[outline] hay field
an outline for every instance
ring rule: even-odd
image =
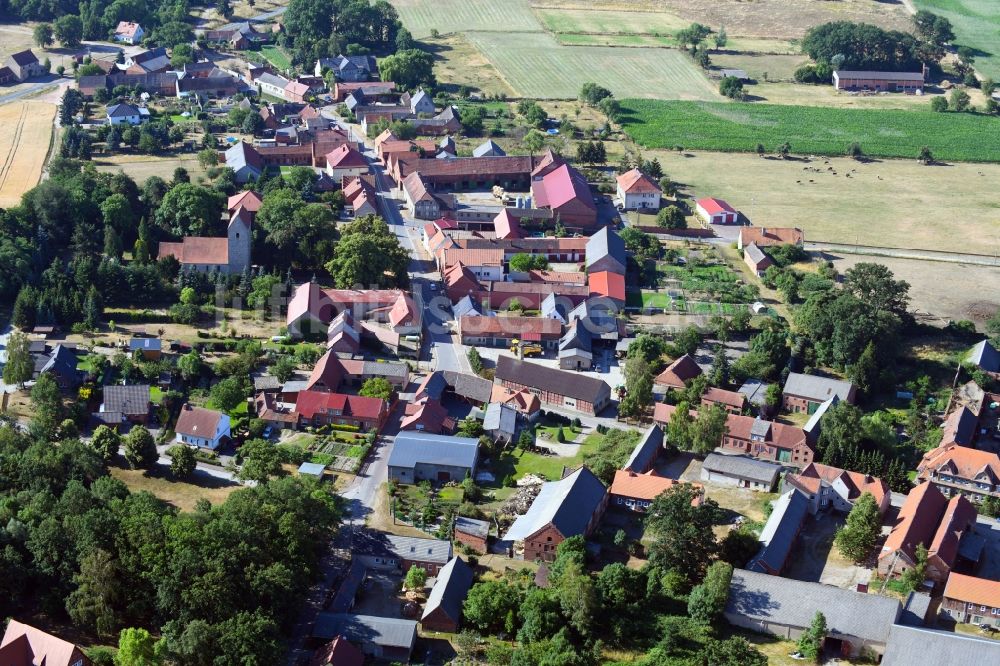
[[[205,169],[193,155],[164,156],[153,156],[137,154],[116,154],[118,155],[96,157],[92,160],[99,172],[113,172],[124,171],[140,185],[151,176],[158,176],[169,181],[177,167],[182,167],[187,170],[192,181],[196,182],[205,176]]]
[[[984,75],[1000,81],[1000,5],[994,0],[913,0],[913,4],[919,9],[925,9],[945,17],[952,23],[956,37],[956,46],[968,46],[981,52],[976,57],[975,68]]]
[[[672,151],[642,151],[646,160],[656,156],[671,179],[682,184],[685,192],[693,197],[717,196],[724,199],[750,217],[756,226],[790,226],[802,228],[809,239],[874,246],[976,253],[990,255],[1000,251],[1000,210],[997,206],[994,183],[1000,182],[1000,164],[953,163],[947,166],[924,166],[913,160],[887,160],[861,163],[842,157],[804,161],[759,158],[755,155],[687,150],[683,155]],[[957,275],[962,275],[959,266],[950,265]]]
[[[688,57],[675,50],[663,49],[619,49],[610,47],[560,46],[550,35],[543,33],[502,33],[470,32],[467,36],[472,44],[488,57],[506,82],[523,96],[542,99],[574,99],[585,82],[596,81],[611,90],[617,97],[666,98],[694,100],[720,100],[714,87]]]
[[[525,0],[391,0],[405,25],[417,39],[428,37],[433,29],[443,34],[468,31],[524,32],[542,31],[542,27],[535,18]]]
[[[438,81],[445,85],[445,89],[467,86],[486,95],[499,94],[514,96],[515,92],[499,74],[487,57],[470,44],[464,34],[453,34],[436,38],[425,38],[424,43],[429,46],[434,56],[434,70]]]
[[[18,204],[22,194],[36,185],[39,181],[51,143],[56,106],[48,103],[35,101],[20,101],[0,106],[0,207],[10,207]]]

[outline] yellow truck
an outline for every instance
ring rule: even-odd
[[[510,352],[514,354],[519,354],[519,351],[525,357],[535,356],[543,354],[543,348],[539,345],[535,343],[529,343],[523,342],[518,339],[514,339],[511,341]]]

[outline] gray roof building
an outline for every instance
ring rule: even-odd
[[[626,251],[624,242],[617,233],[609,227],[603,227],[590,237],[586,245],[586,266],[588,272],[609,271],[624,274],[626,269]]]
[[[883,596],[852,591],[818,583],[800,581],[736,568],[731,581],[729,598],[725,608],[725,618],[738,626],[777,633],[784,627],[803,629],[809,627],[817,611],[822,611],[826,618],[831,637],[853,637],[869,643],[886,644],[891,628],[901,613],[901,606],[897,600]],[[929,664],[941,662],[925,661]]]
[[[747,402],[759,407],[765,405],[766,396],[766,392],[768,384],[758,379],[748,379],[739,387],[738,392],[746,396]]]
[[[129,103],[120,103],[118,104],[109,105],[106,110],[106,114],[108,118],[114,118],[134,116],[139,116],[139,109]]]
[[[803,429],[807,434],[814,438],[818,437],[820,430],[820,424],[823,417],[831,407],[839,403],[839,398],[835,395],[822,403],[810,417]]]
[[[77,369],[78,358],[73,350],[63,344],[57,344],[50,356],[40,366],[36,361],[37,374],[52,373],[55,377],[60,386],[75,386],[80,379]]]
[[[855,386],[851,382],[822,376],[797,373],[790,373],[786,381],[783,392],[787,395],[799,396],[821,403],[834,396],[841,400],[853,402]]]
[[[1000,663],[1000,642],[950,632],[896,625],[890,628],[887,648],[881,662],[882,666],[912,666],[916,664],[939,665],[983,665]]]
[[[640,474],[644,473],[652,467],[663,447],[664,435],[663,430],[654,423],[642,436],[630,455],[622,469]]]
[[[991,344],[989,340],[983,340],[975,345],[967,358],[968,361],[974,364],[981,369],[988,372],[1000,372],[1000,352]]]
[[[502,356],[498,358],[495,375],[497,380],[530,387],[548,394],[567,397],[595,405],[599,409],[610,399],[610,387],[603,380],[576,373],[559,370],[535,363],[519,360],[509,356]]]
[[[763,262],[771,260],[755,243],[750,243],[749,245],[745,246],[744,251],[751,261],[756,265],[759,265]]]
[[[250,178],[258,179],[264,168],[263,160],[257,150],[247,143],[240,141],[225,151],[226,166],[233,169],[239,182],[245,182]]]
[[[503,537],[504,541],[514,542],[523,540],[550,524],[556,528],[564,538],[585,534],[592,517],[599,509],[606,495],[606,488],[598,478],[585,466],[560,480],[545,483],[526,514],[518,517]]]
[[[451,542],[443,540],[401,536],[380,532],[373,530],[366,529],[356,532],[353,537],[352,548],[353,552],[357,554],[375,556],[393,556],[400,560],[419,561],[439,564],[443,566],[451,559],[453,553]]]
[[[486,379],[475,375],[453,371],[442,371],[448,385],[457,396],[475,403],[484,404],[489,403],[492,395],[493,383]]]
[[[456,321],[460,320],[462,316],[475,315],[483,315],[479,307],[468,294],[452,306],[453,315]]]
[[[162,351],[162,342],[159,338],[137,337],[132,337],[129,342],[129,348],[131,352],[140,351]]]
[[[460,622],[462,611],[462,605],[473,582],[473,571],[464,561],[455,556],[438,573],[421,618],[421,623],[427,628],[433,628],[441,626],[444,630],[454,630]]]
[[[455,519],[454,529],[461,532],[486,539],[489,533],[490,525],[489,521],[475,519],[467,517],[460,516]]]
[[[320,613],[316,618],[312,636],[325,640],[329,640],[339,635],[350,641],[361,645],[364,653],[395,660],[408,661],[417,635],[417,623],[411,620],[341,613]]]
[[[517,411],[506,405],[499,403],[489,403],[486,409],[483,426],[485,431],[494,434],[494,436],[504,436],[511,438],[516,433],[517,427]]]
[[[781,465],[743,456],[711,453],[705,458],[701,469],[728,476],[759,483],[763,483],[773,486],[781,469]]]
[[[150,384],[124,386],[116,385],[111,385],[103,387],[103,400],[100,411],[118,413],[128,416],[140,416],[148,413],[150,404]]]
[[[507,156],[504,150],[490,138],[473,150],[472,157],[498,156]]]
[[[762,530],[759,539],[763,547],[748,564],[748,570],[779,576],[783,569],[807,514],[809,510],[809,502],[804,494],[789,490],[775,501],[773,510]]]
[[[561,303],[554,292],[550,292],[542,302],[540,308],[541,317],[555,319],[566,325],[569,317],[569,308],[566,307],[567,303]]]
[[[478,457],[478,440],[474,438],[448,436],[406,431],[397,434],[388,462],[389,468],[415,468],[418,464],[468,469],[473,473]]]

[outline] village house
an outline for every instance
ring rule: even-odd
[[[370,55],[339,55],[332,58],[321,58],[317,60],[314,69],[314,74],[319,77],[324,75],[325,71],[329,71],[333,73],[337,81],[344,82],[363,82],[370,78],[372,74],[378,72],[375,57]]]
[[[417,636],[417,622],[412,620],[343,613],[323,613],[318,614],[312,630],[312,637],[325,641],[340,636],[360,646],[363,653],[377,660],[404,664],[409,663]]]
[[[728,413],[737,415],[742,413],[746,402],[746,397],[737,391],[733,391],[722,389],[715,387],[710,387],[701,395],[701,405],[705,406],[718,405],[722,406]]]
[[[885,651],[891,629],[902,613],[900,602],[890,597],[853,591],[819,583],[802,581],[743,570],[735,569],[730,584],[729,595],[724,612],[725,619],[732,625],[752,631],[773,635],[785,640],[797,640],[810,626],[818,610],[826,617],[828,633],[823,642],[823,649],[848,659],[869,651],[877,657]]]
[[[782,394],[782,408],[787,412],[812,414],[825,402],[835,396],[839,400],[854,404],[856,397],[856,388],[852,382],[814,375],[809,375],[793,372],[788,375]]]
[[[145,32],[138,22],[120,21],[117,26],[114,32],[114,41],[131,45],[137,44],[141,42]]]
[[[406,431],[398,434],[388,461],[388,478],[399,483],[415,484],[423,480],[430,480],[436,482],[461,481],[468,476],[474,475],[478,457],[478,439],[464,437],[454,437],[442,435]]]
[[[421,313],[412,307],[393,308],[400,299],[413,300],[401,290],[376,290],[324,289],[314,282],[306,282],[295,288],[287,308],[286,325],[289,336],[296,338],[313,335],[326,335],[330,322],[343,311],[350,311],[355,322],[362,322],[367,320],[389,324],[392,329],[407,330],[419,324]]]
[[[345,177],[358,176],[368,173],[369,169],[368,162],[362,154],[348,144],[342,144],[326,155],[327,165],[326,169],[328,175],[337,182],[341,182]]]
[[[12,72],[17,81],[22,82],[28,79],[45,75],[48,73],[31,50],[25,50],[10,55],[5,62],[5,66]]]
[[[689,354],[685,354],[673,362],[654,379],[654,388],[661,392],[665,392],[670,389],[683,390],[689,381],[702,374],[702,370]]]
[[[300,427],[310,426],[317,427],[328,425],[340,425],[353,426],[360,432],[379,432],[387,419],[389,410],[386,401],[379,398],[343,394],[324,391],[305,390],[298,393],[295,403],[294,414],[298,416]]]
[[[490,524],[488,521],[459,516],[455,520],[453,528],[453,534],[455,540],[478,553],[482,554],[487,552],[487,546]]]
[[[625,210],[651,210],[655,211],[659,209],[662,196],[662,192],[658,184],[652,178],[642,173],[637,167],[616,177],[616,189],[619,206]]]
[[[338,81],[333,84],[331,91],[334,103],[344,102],[351,94],[359,91],[363,92],[364,96],[371,101],[388,101],[394,97],[395,86],[394,82],[372,81],[346,82],[342,81]]]
[[[690,485],[699,492],[699,497],[693,503],[698,504],[704,491],[700,484],[689,484],[662,476],[653,470],[640,473],[623,469],[616,471],[609,492],[611,506],[642,513],[648,511],[654,500],[663,493],[678,485]]]
[[[162,340],[154,337],[145,337],[133,336],[129,341],[129,353],[133,355],[138,354],[143,360],[152,361],[156,361],[160,359],[162,354]]]
[[[588,239],[585,250],[586,256],[586,271],[590,273],[608,271],[623,275],[626,271],[626,250],[624,242],[618,234],[609,227],[603,227]]]
[[[451,542],[446,540],[400,536],[367,529],[358,529],[352,537],[352,550],[354,555],[370,568],[398,571],[404,573],[414,566],[425,569],[429,576],[435,576],[453,558],[453,550]]]
[[[785,228],[763,227],[746,226],[741,227],[736,248],[741,250],[752,243],[760,248],[781,245],[794,245],[801,246],[804,241],[804,234],[800,228]]]
[[[501,248],[478,249],[468,249],[460,247],[443,247],[438,253],[438,262],[439,270],[445,271],[455,264],[460,263],[468,269],[479,281],[504,281],[504,252]]]
[[[449,415],[447,410],[441,403],[439,398],[423,397],[410,402],[405,405],[403,417],[400,422],[400,429],[438,435],[448,435],[453,433],[456,425],[455,419]]]
[[[464,316],[459,320],[458,327],[462,344],[472,346],[509,347],[514,340],[538,344],[547,349],[554,349],[558,343],[563,329],[558,321],[543,318],[515,316],[494,317],[482,316]]]
[[[917,468],[919,480],[933,485],[946,497],[964,497],[973,502],[978,504],[988,497],[1000,497],[1000,456],[994,452],[983,451],[956,444],[943,444],[924,455]]]
[[[458,557],[454,557],[438,572],[421,617],[420,624],[423,631],[433,631],[455,633],[461,622],[463,603],[473,582],[473,571],[467,563]]]
[[[556,369],[506,356],[499,356],[495,372],[495,383],[503,387],[514,390],[526,390],[538,397],[542,404],[549,405],[593,415],[599,414],[611,402],[611,390],[607,383],[602,380],[571,372]]]
[[[422,88],[411,96],[408,92],[401,97],[401,102],[408,105],[411,111],[414,115],[427,114],[434,114],[436,110],[433,100]]]
[[[226,237],[196,237],[186,236],[179,242],[159,242],[158,259],[171,256],[177,259],[183,269],[210,273],[243,274],[251,264],[251,215],[239,209],[228,221]]]
[[[849,70],[834,70],[833,75],[833,84],[836,90],[865,90],[885,92],[898,92],[913,93],[922,92],[925,74],[923,70],[919,72],[853,71]]]
[[[81,372],[77,370],[78,358],[74,349],[64,344],[57,344],[50,353],[41,353],[34,356],[35,365],[32,378],[36,380],[43,374],[50,374],[61,390],[66,391],[78,387],[82,380]]]
[[[703,219],[706,224],[736,224],[739,219],[739,213],[730,205],[726,201],[715,198],[701,198],[696,203],[696,213]]]
[[[226,414],[217,411],[185,404],[182,408],[174,428],[176,442],[213,450],[217,449],[230,438],[230,417]]]
[[[954,567],[963,561],[975,562],[979,559],[983,546],[982,541],[977,539],[965,540],[964,535],[976,524],[976,510],[963,496],[955,496],[949,500],[937,490],[933,484],[923,483],[911,490],[899,511],[897,518],[878,556],[878,574],[883,577],[898,576],[915,566],[917,559],[916,551],[919,545],[926,546],[928,556],[925,577],[940,584],[945,581]]]
[[[148,423],[151,406],[151,394],[150,385],[145,384],[137,385],[105,385],[102,390],[102,401],[99,407],[99,411],[93,416],[100,422],[116,428],[124,423],[128,423],[144,425]]]
[[[51,634],[11,618],[8,622],[0,646],[0,662],[5,666],[91,666],[91,662],[80,647]]]
[[[161,73],[169,70],[171,66],[169,56],[165,47],[159,47],[129,56],[126,56],[124,65],[127,74],[137,75]]]
[[[743,255],[744,263],[759,277],[763,277],[767,269],[774,265],[774,261],[753,242],[743,248]]]
[[[237,23],[233,23],[216,30],[208,30],[203,33],[204,40],[213,44],[227,44],[232,50],[247,50],[256,44],[268,41],[271,37],[266,33],[259,32],[248,20]]]
[[[773,502],[773,509],[760,533],[759,540],[762,549],[747,564],[748,570],[780,577],[786,565],[808,512],[809,504],[806,497],[794,491],[787,491]]]
[[[440,216],[444,205],[440,198],[435,195],[428,187],[420,172],[413,172],[404,178],[400,186],[403,192],[408,212],[417,219],[433,219]]]
[[[106,114],[107,123],[110,125],[120,125],[124,124],[135,125],[139,125],[143,120],[143,115],[138,108],[130,104],[123,103],[112,104],[107,107]],[[146,114],[148,117],[148,110]]]
[[[783,466],[759,460],[745,456],[710,453],[706,457],[702,464],[701,481],[716,485],[731,486],[766,492],[772,492]]]
[[[987,624],[1000,629],[1000,582],[992,580],[951,572],[946,584],[940,609],[957,622],[977,625]]]
[[[599,479],[585,466],[569,473],[560,480],[544,483],[527,513],[517,517],[502,538],[513,558],[528,561],[542,560],[549,562],[554,561],[558,545],[568,538],[579,535],[588,537],[597,526],[605,510],[608,499],[606,489]]]
[[[809,502],[809,508],[811,515],[829,508],[845,513],[850,512],[857,500],[865,493],[871,494],[875,500],[880,515],[884,515],[890,504],[890,490],[887,483],[880,479],[858,472],[844,470],[814,462],[807,465],[799,474],[788,474],[784,479],[784,488],[797,490],[805,495]]]
[[[506,152],[497,144],[491,139],[487,139],[487,140],[475,148],[472,153],[472,157],[499,156],[505,156]]]

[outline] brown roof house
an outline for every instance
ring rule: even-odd
[[[22,82],[28,79],[40,76],[44,76],[48,73],[39,61],[33,52],[29,49],[12,54],[7,59],[5,64],[13,73],[17,80]]]
[[[988,497],[1000,497],[1000,457],[996,453],[978,450],[956,444],[943,444],[924,455],[918,466],[918,478],[934,485],[947,496],[963,495],[973,502],[979,503]]]
[[[74,644],[11,618],[7,626],[0,647],[0,663],[4,666],[90,666],[91,662],[79,647]]]
[[[687,382],[702,374],[702,370],[690,355],[686,354],[677,359],[655,378],[654,383],[654,387],[664,392],[669,389],[674,389],[683,390],[686,386]]]
[[[1000,628],[1000,582],[952,572],[948,578],[943,595],[941,610],[957,622],[976,624],[989,624],[996,628]]]
[[[617,194],[620,206],[627,210],[659,210],[662,192],[658,184],[651,178],[641,172],[637,167],[617,177]]]
[[[780,228],[747,226],[740,229],[737,245],[738,249],[743,249],[750,244],[754,244],[761,248],[778,245],[802,245],[804,241],[804,235],[801,229],[795,228]]]
[[[880,515],[885,513],[890,504],[890,490],[887,483],[880,479],[858,472],[848,471],[814,462],[809,464],[799,474],[790,474],[785,477],[784,482],[786,488],[793,488],[804,494],[810,502],[810,513],[814,514],[821,510],[831,507],[842,512],[849,512],[857,500],[865,493],[871,494],[875,499]]]
[[[979,552],[968,548],[978,542],[980,552],[983,544],[971,538],[963,549],[963,537],[976,523],[976,510],[969,501],[959,494],[949,500],[932,484],[924,483],[911,490],[900,510],[896,521],[878,556],[878,571],[881,576],[897,576],[916,565],[916,552],[919,545],[925,546],[929,554],[925,577],[938,583],[944,582],[961,555],[966,560],[978,560]]]
[[[182,408],[174,429],[176,436],[175,441],[201,448],[216,449],[230,438],[230,419],[228,415],[217,411],[185,404]]]
[[[600,480],[585,466],[571,472],[561,480],[544,483],[527,513],[516,518],[502,538],[515,559],[554,561],[558,544],[566,539],[578,535],[589,536],[597,526],[606,508],[608,500],[607,490]]]

